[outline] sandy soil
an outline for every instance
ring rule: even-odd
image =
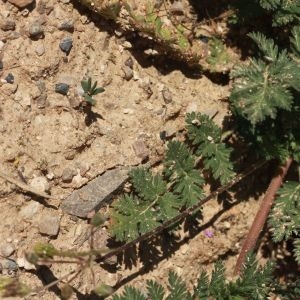
[[[88,229],[87,220],[64,214],[60,208],[63,199],[98,175],[117,166],[137,166],[147,155],[151,163],[158,160],[163,153],[165,146],[159,135],[164,130],[170,137],[184,127],[185,112],[196,111],[209,113],[215,110],[219,112],[215,120],[220,125],[227,112],[227,105],[222,99],[229,95],[229,86],[215,84],[207,77],[184,68],[166,59],[159,64],[130,44],[119,31],[101,18],[91,17],[76,9],[67,1],[45,1],[41,10],[40,0],[35,8],[23,11],[6,1],[0,1],[0,56],[2,63],[0,89],[0,155],[1,169],[6,175],[50,193],[57,198],[41,203],[4,179],[0,178],[0,243],[4,249],[13,248],[12,253],[5,258],[1,253],[2,274],[17,276],[31,287],[38,287],[52,280],[47,270],[39,270],[39,276],[24,259],[24,255],[37,241],[51,241],[56,247],[64,249],[86,249],[89,244],[80,242]],[[99,265],[94,266],[96,284],[102,282],[112,285],[128,282],[143,289],[146,279],[156,279],[166,283],[168,270],[175,270],[191,286],[201,268],[211,271],[213,262],[225,256],[229,276],[241,242],[252,220],[258,204],[255,199],[232,206],[217,218],[212,218],[223,206],[216,201],[210,201],[204,208],[204,221],[189,239],[188,234],[181,232],[180,237],[187,237],[184,241],[166,244],[165,255],[154,256],[148,262],[140,258],[132,264],[124,261],[111,268],[103,268]],[[105,87],[105,92],[96,96],[97,103],[92,109],[95,118],[91,120],[78,108],[81,98],[80,80],[89,77],[98,81],[98,86]],[[93,287],[91,273],[87,272],[77,278],[73,285],[78,292],[72,299],[84,299],[84,295],[88,295]],[[50,216],[58,221],[58,235],[41,234],[41,223]],[[63,264],[54,264],[49,268],[58,279],[71,270],[72,266]],[[58,299],[57,291],[53,288],[29,299]],[[60,49],[59,44],[66,37],[72,37],[73,46],[68,55]],[[64,96],[54,91],[57,83],[67,83],[70,87],[68,94]],[[17,264],[15,270],[6,266],[11,259]],[[10,84],[5,79],[10,72],[14,77],[14,82]],[[204,228],[213,231],[213,236],[209,237],[203,232]],[[132,74],[126,74],[128,64],[132,64]],[[13,26],[7,31],[7,21],[14,22]],[[140,246],[140,257],[146,247]],[[134,145],[142,145],[142,151]],[[101,241],[101,232],[96,235]]]

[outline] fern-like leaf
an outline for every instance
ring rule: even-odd
[[[241,276],[236,281],[229,284],[230,294],[235,294],[243,297],[241,299],[247,299],[251,295],[251,299],[259,299],[263,300],[268,298],[267,297],[271,291],[270,287],[273,282],[272,274],[273,270],[273,263],[267,263],[264,267],[260,268],[253,254],[247,256],[244,266],[242,270]]]
[[[167,300],[183,300],[181,299],[190,300],[188,299],[192,300],[192,298],[190,294],[187,290],[185,283],[182,280],[176,273],[171,271],[169,274],[169,279],[168,277],[169,284],[168,288],[170,291],[170,293],[166,299]]]
[[[193,112],[193,113],[187,115],[186,119],[188,134],[189,139],[193,142],[191,143],[196,146],[196,154],[204,158],[204,165],[205,169],[211,170],[212,174],[215,179],[219,179],[222,184],[228,183],[234,176],[233,165],[230,159],[231,152],[231,148],[227,147],[222,141],[222,134],[221,130],[208,116]]]
[[[249,66],[242,66],[235,68],[230,75],[236,80],[230,98],[234,110],[251,122],[254,126],[263,121],[268,117],[275,119],[278,110],[281,109],[289,111],[291,110],[293,99],[291,88],[299,90],[300,86],[299,80],[300,68],[295,62],[290,59],[286,51],[279,52],[277,47],[272,40],[266,38],[261,34],[251,34],[250,36],[258,45],[263,55],[263,59],[252,59]]]
[[[149,297],[152,300],[163,300],[165,292],[164,293],[164,288],[159,284],[156,282],[152,280],[148,280],[150,281],[147,281],[147,286]]]
[[[181,206],[190,206],[196,204],[203,195],[202,185],[204,184],[204,181],[200,174],[199,170],[194,169],[195,165],[195,158],[189,150],[186,145],[178,141],[173,141],[168,144],[168,149],[166,154],[165,163],[165,174],[169,181],[173,186],[173,192],[178,195],[181,200]]]
[[[293,233],[299,234],[300,230],[300,184],[295,182],[286,182],[281,188],[278,193],[278,197],[273,208],[269,219],[269,223],[273,236],[273,240],[276,242],[288,239]]]
[[[147,298],[138,290],[130,286],[125,286],[125,289],[122,295],[114,295],[112,296],[112,300],[147,300]]]
[[[131,195],[125,195],[113,205],[113,210],[111,214],[112,224],[110,227],[110,231],[115,237],[117,241],[128,241],[136,239],[139,235],[147,232],[151,230],[160,225],[160,223],[156,220],[156,216],[155,211],[151,210],[148,203],[142,203],[135,197]]]

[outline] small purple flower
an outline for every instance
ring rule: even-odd
[[[205,229],[207,230],[204,230],[204,235],[209,238],[212,238],[214,235],[213,231],[209,229]]]

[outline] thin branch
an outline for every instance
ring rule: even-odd
[[[0,171],[0,177],[1,177],[7,181],[11,183],[12,183],[17,186],[23,190],[27,192],[29,192],[38,196],[41,197],[48,199],[55,199],[54,197],[45,193],[38,191],[37,190],[22,182],[15,179],[10,176],[6,175],[4,172]]]
[[[247,255],[255,246],[258,238],[263,228],[268,216],[277,192],[280,187],[287,172],[292,162],[292,158],[288,158],[285,165],[279,167],[276,173],[272,179],[264,197],[250,229],[245,240],[237,261],[234,272],[234,275],[238,275],[241,269]]]

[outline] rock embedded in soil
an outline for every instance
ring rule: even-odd
[[[73,41],[72,37],[68,36],[68,37],[63,38],[60,43],[59,46],[61,50],[67,54],[69,54],[69,52],[70,52],[73,45]]]
[[[38,56],[42,56],[45,52],[45,48],[43,44],[38,44],[35,49],[35,51]]]
[[[4,31],[15,30],[15,28],[16,24],[14,20],[8,19],[2,19],[4,20],[0,20],[0,28]]]
[[[77,173],[76,170],[69,168],[65,168],[62,173],[62,181],[65,182],[71,182],[74,176],[78,174]]]
[[[37,21],[33,22],[29,27],[29,31],[28,29],[29,35],[30,37],[34,39],[40,38],[43,37],[44,33],[44,31],[43,26],[38,22]]]
[[[60,218],[57,214],[57,212],[53,213],[48,212],[41,214],[38,224],[39,231],[42,235],[43,234],[51,236],[57,236],[60,226]]]
[[[6,82],[10,84],[13,84],[14,82],[14,77],[12,73],[9,73],[5,78]]]
[[[70,31],[68,32],[73,32],[74,30],[74,22],[71,18],[70,20],[65,20],[61,23],[58,25],[58,29],[61,30]]]
[[[125,66],[122,67],[122,69],[124,73],[124,77],[128,82],[132,77],[133,79],[133,70],[129,67],[125,65]]]
[[[33,3],[34,2],[36,1],[34,0],[9,0],[7,1],[13,4],[19,8],[23,8]]]
[[[87,217],[88,213],[94,210],[97,210],[111,200],[113,193],[117,191],[124,184],[128,178],[128,169],[120,167],[115,169],[106,171],[104,174],[100,175],[91,181],[80,189],[75,191],[68,197],[64,200],[61,207],[63,211],[69,214],[78,216],[79,217]]]
[[[30,186],[37,191],[43,193],[49,191],[50,186],[49,185],[47,178],[42,176],[38,176],[38,177],[33,178],[30,183]]]
[[[170,91],[167,87],[164,87],[162,91],[163,98],[165,103],[168,104],[172,102],[172,95]]]
[[[41,208],[41,204],[35,201],[31,201],[23,207],[22,208],[19,213],[19,216],[24,219],[28,219],[29,220],[33,218],[35,214],[37,214],[40,208]]]
[[[69,90],[69,85],[65,83],[57,83],[55,86],[55,92],[63,95],[67,95]]]
[[[14,253],[15,249],[15,248],[12,244],[8,243],[2,243],[0,246],[0,252],[1,256],[5,257],[9,257],[10,256]]]
[[[7,270],[11,272],[17,271],[19,267],[17,263],[12,259],[1,259],[0,262],[0,266],[2,266],[2,269]]]

